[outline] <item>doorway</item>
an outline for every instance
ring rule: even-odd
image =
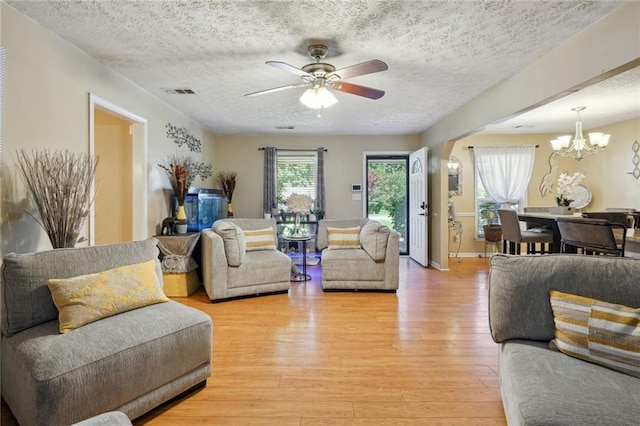
[[[405,255],[409,253],[408,223],[408,166],[409,156],[405,154],[396,155],[374,154],[365,156],[366,189],[365,200],[365,216],[370,219],[375,220],[398,232],[400,236],[399,242],[400,254]]]
[[[90,116],[89,121],[89,155],[99,156],[92,196],[93,200],[89,218],[89,245],[104,244],[126,241],[148,239],[149,231],[147,221],[147,121],[91,93],[89,99]]]
[[[128,241],[132,241],[133,237],[132,211],[133,207],[132,178],[133,152],[132,147],[131,122],[101,109],[96,108],[94,112],[94,151],[99,160],[96,170],[95,181],[96,188],[94,201],[95,209],[95,245],[108,244]]]

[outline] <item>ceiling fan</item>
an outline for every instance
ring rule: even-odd
[[[246,94],[245,97],[252,97],[290,89],[308,87],[300,99],[302,103],[311,108],[318,109],[333,105],[337,100],[329,90],[335,90],[360,96],[375,100],[381,98],[385,93],[384,91],[343,81],[346,79],[387,70],[388,66],[382,61],[376,59],[336,70],[334,66],[328,63],[320,62],[327,55],[328,47],[323,44],[313,44],[308,47],[308,54],[316,61],[299,68],[295,67],[286,63],[277,61],[266,61],[267,64],[299,76],[302,80],[301,82]]]

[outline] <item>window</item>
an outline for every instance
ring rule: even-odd
[[[315,201],[316,197],[317,163],[317,155],[316,151],[295,151],[277,150],[277,196],[279,207],[283,204],[286,199],[293,193],[306,195]]]
[[[498,203],[489,196],[486,191],[479,176],[477,169],[476,170],[475,174],[476,206],[476,236],[479,238],[484,238],[483,226],[491,224],[499,224],[498,211],[501,207],[503,203]],[[508,204],[515,210],[520,210],[520,206],[525,204],[526,200],[522,199]]]

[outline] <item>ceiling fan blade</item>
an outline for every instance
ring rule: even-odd
[[[329,79],[334,76],[340,79],[347,79],[362,75],[374,73],[388,70],[388,66],[385,62],[375,59],[366,62],[343,68],[327,74],[326,78]]]
[[[264,90],[250,93],[243,95],[246,97],[251,97],[258,96],[270,93],[272,93],[284,90],[309,86],[309,85],[310,84],[302,82],[304,83],[289,84],[291,85],[282,86]]]
[[[384,91],[368,87],[345,82],[340,81],[334,82],[331,86],[331,88],[340,91],[373,99],[378,99],[382,97],[385,93]]]
[[[274,67],[278,68],[296,75],[301,76],[299,77],[306,76],[313,77],[312,75],[300,69],[286,63],[277,61],[268,61],[265,63]]]

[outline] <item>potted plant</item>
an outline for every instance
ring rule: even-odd
[[[480,210],[480,216],[484,234],[485,241],[492,242],[498,242],[502,240],[502,229],[500,224],[498,224],[498,216],[497,209],[493,208],[485,208]]]
[[[313,215],[310,219],[311,221],[323,219],[324,211],[323,209],[319,207],[315,207],[310,210],[310,214]]]
[[[556,198],[557,207],[550,207],[550,213],[564,215],[573,213],[573,209],[570,205],[574,200],[570,198],[571,194],[575,187],[579,185],[582,180],[585,176],[585,174],[580,172],[575,172],[572,176],[567,173],[562,173],[558,178],[556,190],[558,195]]]

